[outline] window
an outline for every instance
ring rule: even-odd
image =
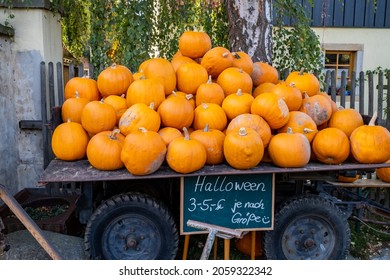
[[[352,71],[354,71],[355,67],[354,68],[356,52],[354,51],[329,51],[327,50],[325,54],[325,71],[332,70],[334,70],[336,74],[336,87],[340,89],[341,83],[341,79],[342,71],[345,71],[347,78],[348,82],[350,80],[350,76]]]

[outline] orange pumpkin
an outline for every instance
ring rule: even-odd
[[[179,173],[185,174],[193,172],[198,170],[202,168],[206,164],[207,156],[206,148],[204,146],[201,142],[195,139],[191,139],[187,128],[183,128],[184,137],[180,137],[175,139],[169,144],[166,156],[166,160],[170,168]]]
[[[163,84],[159,80],[151,78],[147,78],[144,76],[137,80],[136,80],[128,87],[126,95],[126,100],[127,108],[137,103],[143,103],[147,105],[154,103],[154,108],[157,110],[159,106],[165,99],[165,90]]]
[[[278,83],[270,89],[270,92],[272,92],[281,97],[286,103],[290,111],[298,111],[300,108],[302,104],[302,100],[303,98],[301,93],[299,89],[292,85],[285,83]]]
[[[224,110],[229,121],[236,117],[237,116],[246,113],[250,113],[251,109],[251,105],[254,99],[252,95],[248,93],[244,92],[242,92],[240,88],[236,94],[231,94],[226,97],[223,101],[222,106],[223,110]]]
[[[320,91],[320,83],[318,79],[314,74],[310,73],[304,71],[304,69],[299,70],[301,71],[294,71],[290,73],[287,77],[285,81],[289,84],[293,84],[294,86],[300,90],[303,95],[306,94],[309,96],[313,96],[319,93]]]
[[[176,73],[177,71],[177,70],[182,64],[187,63],[198,63],[193,59],[189,57],[185,56],[183,56],[179,51],[172,57],[171,62],[174,69]]]
[[[212,46],[211,39],[206,32],[198,31],[184,31],[179,38],[178,42],[179,46],[179,50],[183,56],[186,56],[192,58],[199,58],[203,56],[206,52],[210,50]]]
[[[117,121],[116,113],[114,109],[111,105],[105,103],[103,99],[100,101],[92,101],[87,104],[84,108],[81,115],[81,123],[85,130],[89,133],[93,135],[102,131],[112,130],[115,126]]]
[[[256,97],[261,94],[267,92],[271,92],[272,88],[276,85],[273,83],[269,82],[265,82],[255,87],[252,94],[255,98]]]
[[[321,162],[327,164],[340,164],[346,160],[349,156],[350,152],[350,143],[349,139],[345,133],[341,130],[337,128],[330,127],[322,130],[317,133],[314,138],[312,142],[312,151],[314,154],[316,159]]]
[[[217,79],[217,83],[221,86],[226,96],[237,93],[239,89],[246,93],[252,93],[252,89],[253,85],[252,80],[249,74],[241,69],[236,67],[228,67],[220,73]]]
[[[332,113],[331,117],[328,122],[328,127],[333,127],[338,128],[341,130],[349,137],[353,131],[354,130],[358,127],[364,125],[364,122],[362,117],[360,113],[354,109],[350,108],[348,109],[341,109],[333,113]]]
[[[227,134],[225,138],[223,147],[224,151],[224,155],[227,162],[232,168],[243,170],[252,168],[258,165],[261,161],[263,157],[264,153],[264,146],[260,136],[256,131],[250,128],[241,127],[237,130]]]
[[[143,70],[143,74],[144,74],[146,78],[154,78],[158,80],[163,84],[166,95],[169,95],[176,87],[177,80],[176,77],[176,73],[170,61],[164,58],[153,58],[148,60],[148,62]]]
[[[158,132],[166,144],[167,147],[170,143],[170,142],[179,137],[181,137],[183,136],[182,132],[178,129],[173,127],[161,127]]]
[[[188,127],[192,125],[194,118],[194,112],[193,105],[187,99],[182,96],[176,95],[175,94],[167,98],[162,102],[157,111],[160,114],[162,126],[167,126],[176,128],[180,130],[184,127]]]
[[[114,109],[116,113],[117,119],[116,125],[117,124],[118,125],[121,117],[128,107],[126,101],[125,95],[118,96],[116,95],[111,95],[107,97],[104,100],[105,103],[111,105]]]
[[[214,103],[220,105],[222,105],[222,103],[225,97],[225,94],[222,87],[217,83],[213,82],[211,77],[210,75],[207,82],[200,85],[197,90],[195,97],[195,105],[198,106],[203,103]]]
[[[184,92],[180,91],[174,91],[169,95],[166,97],[169,98],[176,96],[179,96],[184,98],[189,101],[193,108],[194,110],[196,106],[195,103],[195,95],[191,94],[188,94]]]
[[[204,129],[195,130],[190,133],[190,138],[195,139],[201,142],[205,146],[207,155],[206,164],[213,165],[222,163],[224,159],[223,146],[225,135],[222,131],[215,129],[209,129],[207,124]]]
[[[264,93],[257,96],[253,101],[251,107],[251,113],[256,114],[264,118],[267,122],[270,125],[271,129],[278,129],[284,126],[288,122],[289,114],[289,110],[287,105],[285,101],[280,97],[273,93]]]
[[[186,93],[191,94],[196,94],[198,87],[202,84],[206,83],[208,79],[208,74],[206,69],[201,65],[197,63],[185,63],[180,66],[176,71],[177,81],[177,89]]]
[[[134,80],[132,73],[126,66],[117,64],[114,63],[99,73],[97,80],[97,84],[99,91],[104,98],[110,95],[119,95],[125,94],[127,90],[130,85]]]
[[[311,143],[317,132],[317,126],[314,121],[310,116],[303,112],[297,111],[290,111],[289,114],[289,119],[287,123],[282,127],[278,129],[278,133],[286,132],[289,127],[291,128],[293,132],[297,133],[301,133],[306,136],[310,143]]]
[[[86,98],[79,97],[79,93],[76,93],[76,95],[77,96],[66,99],[63,104],[61,110],[61,114],[63,122],[65,122],[70,119],[70,120],[74,122],[81,123],[81,117],[82,111],[87,104],[88,104],[90,100]]]
[[[223,131],[227,124],[227,117],[225,112],[222,107],[216,104],[212,103],[203,103],[195,108],[194,112],[194,116],[193,127],[195,130],[202,129],[208,124],[210,129],[217,129]]]
[[[331,104],[329,102],[324,96],[316,94],[318,95],[316,95],[311,96],[305,95],[302,102],[302,106],[301,106],[300,110],[308,115],[313,119],[317,126],[317,127],[324,124],[331,118],[332,112]]]
[[[279,75],[277,69],[274,67],[265,62],[254,62],[253,66],[253,70],[250,75],[251,75],[252,80],[255,87],[259,86],[259,85],[267,82],[275,84],[277,84],[279,80]]]
[[[373,116],[368,125],[359,126],[354,130],[350,136],[351,148],[351,152],[354,159],[360,163],[383,163],[390,159],[390,132],[384,127],[375,124],[377,113],[375,112]]]
[[[122,134],[126,136],[132,132],[137,131],[142,127],[149,131],[153,131],[157,132],[160,128],[161,122],[161,118],[158,112],[154,109],[154,105],[152,102],[149,106],[143,103],[136,103],[128,108],[123,114],[119,122],[119,128]]]
[[[275,165],[286,168],[303,167],[308,163],[310,159],[311,149],[310,143],[304,135],[300,133],[294,133],[290,128],[284,133],[279,133],[273,136],[268,146],[268,152],[270,157]]]
[[[217,78],[221,72],[227,68],[231,67],[233,63],[233,56],[231,52],[227,49],[226,48],[217,46],[213,48],[206,52],[202,58],[201,63],[202,66],[207,70],[208,74],[212,76],[212,78]]]
[[[97,82],[93,79],[86,77],[72,77],[66,84],[64,90],[64,94],[65,100],[76,96],[76,92],[79,96],[79,97],[88,99],[89,101],[96,100],[100,100],[101,96],[98,89]]]
[[[128,171],[134,175],[145,175],[153,173],[158,170],[164,161],[167,150],[166,144],[158,133],[154,131],[149,131],[142,127],[127,135],[124,141],[121,153],[121,159]]]
[[[69,161],[79,160],[85,157],[86,153],[86,149],[89,141],[89,136],[80,123],[69,121],[57,126],[53,132],[52,137],[51,144],[54,155],[60,160]]]
[[[376,171],[376,176],[381,180],[385,182],[390,182],[390,168],[388,167],[384,167],[386,168],[377,168]],[[390,159],[386,161],[386,163],[390,163]]]
[[[236,51],[238,52],[233,52],[233,61],[232,66],[235,67],[242,69],[244,71],[250,75],[252,73],[253,69],[253,62],[251,57],[246,52],[240,51]]]
[[[122,169],[125,166],[121,160],[121,153],[125,137],[125,136],[121,134],[119,129],[115,129],[112,131],[103,131],[96,134],[91,138],[88,144],[86,152],[89,163],[95,168],[101,170],[108,170],[106,171]]]

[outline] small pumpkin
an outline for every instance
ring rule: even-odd
[[[157,111],[160,114],[162,126],[166,126],[173,127],[178,129],[182,129],[184,127],[188,127],[192,125],[194,118],[194,111],[193,106],[190,101],[186,98],[182,96],[176,95],[174,92],[173,95],[163,101],[159,107]]]
[[[89,101],[96,100],[100,100],[101,96],[99,92],[96,80],[92,79],[88,77],[84,76],[85,77],[74,77],[69,80],[66,84],[64,90],[64,96],[65,100],[71,98],[75,97],[77,91],[79,97],[88,99]]]
[[[246,93],[252,93],[253,83],[251,78],[249,74],[241,69],[236,67],[228,67],[220,73],[217,79],[217,83],[221,86],[224,91],[225,95],[226,96],[237,93],[239,89]]]
[[[68,121],[57,126],[53,132],[52,137],[51,144],[54,155],[60,160],[69,161],[79,160],[84,158],[86,154],[86,151],[89,139],[88,133],[85,130],[80,123],[73,122],[69,120]]]
[[[213,103],[203,103],[195,108],[194,113],[193,127],[195,130],[202,129],[208,124],[210,129],[217,129],[223,131],[225,128],[228,122],[226,114],[222,107],[217,104]]]
[[[251,109],[251,105],[254,99],[252,95],[248,93],[244,92],[243,93],[241,89],[238,89],[237,93],[228,95],[223,101],[221,106],[225,112],[227,117],[229,121],[241,114],[248,113],[250,113]]]
[[[350,108],[348,109],[341,109],[333,113],[332,113],[331,117],[328,122],[328,127],[333,127],[338,128],[341,130],[349,137],[353,131],[354,130],[358,127],[364,125],[364,123],[363,118],[359,112],[354,109]]]
[[[390,167],[385,167],[383,168],[377,168],[376,171],[376,176],[381,180],[385,182],[389,182],[390,184]],[[390,163],[390,159],[386,161],[386,163]]]
[[[85,130],[92,135],[98,133],[102,131],[112,130],[115,126],[117,122],[117,116],[114,108],[110,105],[105,103],[103,99],[99,101],[92,101],[87,104],[84,108],[81,115],[81,123]]]
[[[196,94],[198,87],[202,84],[206,83],[208,79],[208,74],[206,69],[201,65],[197,63],[184,63],[178,68],[176,72],[177,82],[177,89],[186,93],[191,94]]]
[[[179,50],[182,55],[192,58],[201,58],[208,51],[212,48],[211,38],[206,32],[200,31],[192,31],[188,30],[183,32],[179,38],[178,42],[179,46]]]
[[[134,80],[133,75],[130,69],[123,65],[117,64],[114,63],[99,73],[97,80],[97,84],[99,91],[104,98],[110,95],[117,95],[119,96],[126,93],[127,89]]]
[[[300,71],[294,71],[289,74],[285,80],[287,84],[292,84],[301,91],[302,95],[307,94],[308,96],[312,96],[317,95],[320,91],[320,83],[318,79],[314,74],[307,72],[302,68]]]
[[[261,161],[263,157],[264,153],[264,146],[260,136],[254,129],[242,127],[237,130],[227,134],[226,135],[223,146],[225,159],[230,166],[236,169],[243,170],[252,168],[258,165]]]
[[[114,109],[116,113],[117,119],[116,125],[118,125],[121,117],[128,107],[126,101],[125,95],[124,94],[120,96],[114,95],[107,96],[104,100],[105,103],[111,105]]]
[[[111,131],[103,131],[96,134],[91,138],[88,144],[86,152],[89,163],[95,168],[101,170],[106,170],[108,171],[122,169],[124,165],[121,159],[121,153],[125,137],[125,136],[121,134],[119,129],[115,129]]]
[[[153,78],[158,80],[162,83],[164,87],[165,95],[169,95],[176,87],[177,82],[176,73],[171,62],[164,58],[159,57],[153,58],[148,60],[148,63],[144,66],[143,73],[146,78]]]
[[[252,93],[253,96],[256,97],[261,94],[267,92],[271,92],[273,87],[277,84],[275,84],[270,82],[265,82],[255,87]]]
[[[209,76],[210,74],[214,79],[218,77],[221,72],[227,68],[231,67],[233,63],[233,56],[231,52],[227,49],[223,47],[219,46],[212,48],[204,54],[201,61],[201,65],[207,70]]]
[[[275,165],[280,167],[289,168],[304,167],[308,163],[310,159],[311,149],[310,143],[304,135],[300,133],[294,133],[290,128],[284,133],[279,133],[273,136],[268,146],[268,152],[270,157]]]
[[[264,93],[257,96],[253,101],[251,105],[251,113],[256,114],[260,116],[265,119],[272,129],[278,129],[284,126],[288,122],[289,114],[289,110],[287,105],[285,101],[279,96],[273,93],[269,92],[268,93]]]
[[[258,61],[253,63],[253,70],[250,75],[251,75],[252,80],[255,87],[259,86],[259,85],[267,82],[275,84],[277,84],[279,80],[279,75],[277,69],[269,64],[265,62]]]
[[[81,117],[82,111],[84,108],[90,101],[89,99],[80,97],[77,91],[75,97],[73,97],[66,99],[62,105],[61,112],[61,114],[63,122],[65,122],[69,119],[74,122],[82,123],[81,122]]]
[[[127,107],[131,107],[133,105],[137,103],[143,103],[147,105],[154,103],[154,108],[157,110],[159,106],[165,99],[165,90],[163,84],[159,80],[152,78],[147,78],[143,76],[139,79],[134,81],[128,88],[126,94],[126,101]]]
[[[119,124],[119,128],[122,134],[126,136],[132,132],[137,131],[142,127],[149,131],[153,131],[157,132],[160,128],[161,122],[161,118],[157,111],[154,109],[154,105],[152,102],[149,106],[143,103],[136,103],[130,107],[125,111],[120,119]]]
[[[143,127],[139,127],[139,128],[126,136],[121,153],[121,159],[128,171],[134,175],[147,175],[156,172],[160,167],[164,161],[167,150],[166,144],[161,137],[156,131],[149,131]]]
[[[312,142],[312,151],[314,154],[316,159],[321,162],[327,164],[340,164],[346,160],[349,156],[350,152],[350,143],[349,139],[345,133],[341,130],[333,127],[329,127],[317,132]]]
[[[195,97],[195,105],[198,106],[203,103],[214,103],[220,105],[222,105],[222,103],[225,97],[225,94],[222,87],[217,83],[213,82],[211,76],[209,76],[207,82],[200,85],[197,90]]]
[[[183,136],[182,132],[178,129],[173,127],[161,127],[158,132],[166,144],[167,147],[174,139],[175,139]]]
[[[310,116],[303,112],[299,111],[290,111],[289,113],[289,117],[288,121],[284,126],[279,129],[278,128],[278,133],[287,132],[287,129],[290,127],[293,131],[297,133],[301,133],[306,136],[310,143],[313,140],[318,130],[317,131],[317,126],[313,119]]]
[[[187,63],[197,63],[195,60],[189,57],[185,56],[182,55],[180,51],[177,51],[175,55],[172,57],[171,62],[173,67],[176,73],[177,71],[177,70],[182,64]]]
[[[184,127],[183,129],[184,137],[180,137],[175,139],[169,144],[166,156],[166,160],[170,168],[179,173],[185,174],[193,172],[203,168],[206,163],[207,158],[207,154],[206,149],[203,144],[199,141],[195,139],[191,139],[188,130]]]
[[[283,98],[283,99],[286,103],[290,111],[298,111],[300,108],[302,104],[302,99],[303,99],[301,91],[293,85],[282,82],[277,84],[270,89],[270,91]]]
[[[351,148],[351,152],[354,159],[360,163],[383,163],[390,159],[390,132],[386,128],[379,125],[374,125],[377,117],[377,113],[375,112],[370,121],[368,125],[363,125],[358,127],[352,132],[350,136]]]
[[[190,138],[195,139],[201,142],[205,146],[207,155],[206,164],[210,165],[214,165],[222,163],[224,159],[223,146],[225,135],[222,131],[215,129],[210,129],[207,124],[204,129],[195,130],[190,133]]]
[[[309,96],[306,94],[302,101],[302,105],[300,109],[299,110],[305,113],[311,117],[314,121],[316,123],[317,127],[326,123],[331,118],[332,112],[332,108],[330,103],[327,99],[327,98],[321,95],[316,94],[318,95]]]
[[[253,61],[249,54],[245,53],[247,52],[239,51],[237,51],[232,53],[233,55],[233,61],[232,66],[235,67],[236,67],[241,69],[250,75],[252,73],[253,69]]]

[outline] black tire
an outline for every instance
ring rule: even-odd
[[[175,259],[178,248],[178,242],[179,238],[176,225],[172,216],[166,207],[160,202],[148,195],[136,193],[127,193],[114,196],[101,204],[92,215],[86,227],[84,240],[85,244],[85,251],[87,259],[109,259],[113,260],[126,259],[141,260],[156,259],[160,260],[167,259]]]
[[[296,197],[284,203],[274,218],[274,230],[265,232],[264,237],[264,249],[266,258],[280,260],[286,259],[303,260],[313,259],[318,260],[332,260],[345,259],[348,253],[350,242],[350,229],[346,218],[342,211],[334,204],[325,198],[314,195],[305,195],[307,196]]]

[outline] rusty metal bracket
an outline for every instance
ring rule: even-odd
[[[206,243],[202,252],[201,258],[199,259],[204,260],[210,259],[209,258],[210,252],[214,243],[215,238],[216,236],[225,239],[238,238],[242,238],[242,236],[246,233],[245,231],[237,230],[219,226],[206,223],[192,220],[188,220],[187,223],[188,226],[193,227],[199,229],[208,231],[208,235]]]
[[[15,199],[8,191],[4,185],[0,184],[0,198],[10,209],[32,235],[41,246],[48,254],[52,259],[57,260],[61,260],[63,259],[58,252],[53,246],[45,237],[41,229],[37,225],[34,221],[25,211]]]

